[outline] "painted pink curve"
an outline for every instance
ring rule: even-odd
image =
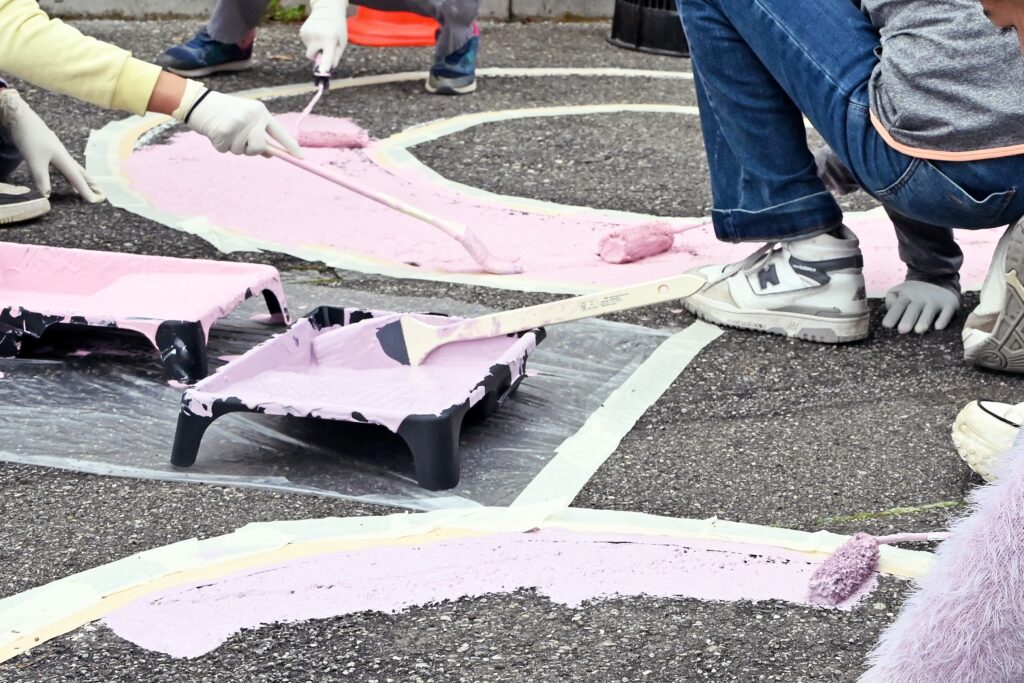
[[[397,545],[334,553],[237,572],[218,580],[191,584],[142,598],[108,615],[104,623],[122,637],[142,647],[178,657],[197,657],[212,651],[238,631],[272,623],[334,617],[364,611],[398,612],[412,607],[489,594],[534,589],[558,603],[575,608],[588,601],[641,595],[663,598],[691,598],[716,601],[756,601],[779,600],[806,605],[808,580],[817,565],[801,554],[763,546],[712,541],[682,540],[662,537],[575,533],[556,529],[523,534],[500,534],[413,545]],[[876,585],[874,580],[839,608],[850,609]]]
[[[480,269],[456,242],[432,227],[297,169],[267,159],[218,154],[198,133],[176,135],[169,144],[142,147],[123,163],[132,188],[153,206],[183,217],[201,216],[230,231],[273,243],[284,253],[314,246],[351,253],[394,264],[413,264],[426,270],[479,274]],[[754,245],[719,243],[710,227],[677,236],[673,250],[632,264],[607,264],[597,255],[602,236],[632,224],[589,210],[558,216],[519,210],[450,188],[440,187],[417,168],[381,168],[362,149],[306,149],[307,161],[330,165],[372,189],[391,194],[437,216],[470,225],[492,252],[517,261],[526,271],[521,277],[563,285],[595,284],[617,286],[676,275],[700,264],[738,261],[753,251]],[[884,215],[851,214],[848,221],[863,243],[868,291],[877,294],[902,281],[906,270],[898,257],[892,226]],[[961,279],[967,287],[978,287],[983,280],[1000,230],[958,232],[966,257]],[[351,135],[352,121],[337,119],[339,128]],[[279,117],[288,125],[293,125],[297,113]],[[224,201],[228,197],[240,197],[245,201]]]

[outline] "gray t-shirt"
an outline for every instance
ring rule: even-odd
[[[861,0],[861,7],[881,33],[881,58],[870,79],[871,110],[896,142],[918,149],[948,152],[968,152],[1024,144],[1024,59],[1015,34],[1003,34],[984,16],[979,0]]]

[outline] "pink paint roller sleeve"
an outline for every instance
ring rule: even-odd
[[[711,222],[704,222],[696,225],[681,227],[675,227],[664,221],[654,221],[617,230],[607,234],[599,241],[598,252],[601,259],[608,263],[619,264],[630,263],[663,253],[672,249],[676,235],[689,231],[709,226]]]
[[[876,537],[865,533],[858,533],[853,536],[822,563],[814,573],[809,583],[809,599],[811,603],[826,606],[835,606],[850,598],[869,580],[876,570],[880,557],[879,546],[900,543],[915,543],[945,540],[950,534],[939,532],[928,534],[897,534],[889,536]]]

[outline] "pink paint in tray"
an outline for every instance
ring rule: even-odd
[[[184,393],[171,460],[175,466],[188,467],[195,463],[203,434],[215,418],[236,411],[381,425],[401,437],[412,451],[418,484],[433,490],[453,488],[459,481],[459,438],[464,417],[472,411],[485,418],[495,412],[526,377],[526,359],[544,337],[542,328],[519,335],[452,343],[437,350],[422,366],[403,365],[383,353],[376,331],[401,317],[394,313],[322,306],[281,334],[241,356]],[[445,325],[454,320],[436,313],[415,316],[428,324]]]
[[[125,330],[143,335],[158,350],[169,378],[190,383],[207,375],[206,341],[213,323],[228,314],[250,295],[263,294],[274,322],[285,324],[288,320],[286,302],[278,270],[264,265],[161,257],[5,243],[0,243],[0,357],[16,357],[54,325],[68,325]]]

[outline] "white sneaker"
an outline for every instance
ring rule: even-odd
[[[1024,373],[1024,272],[1024,218],[1008,229],[997,245],[989,272],[981,291],[979,305],[968,317],[962,333],[965,360],[986,368],[1019,373]]]
[[[952,431],[953,442],[960,456],[970,467],[987,481],[991,481],[995,478],[992,472],[995,464],[1013,445],[1024,421],[1024,404],[1015,405],[985,401],[974,401],[966,406],[957,416]]]
[[[869,315],[862,272],[863,262],[857,237],[843,225],[840,238],[828,234],[806,239],[767,245],[737,264],[704,266],[691,271],[705,276],[709,282],[700,292],[684,300],[684,306],[693,314],[710,322],[731,327],[761,331],[822,343],[842,343],[860,340],[868,337]]]

